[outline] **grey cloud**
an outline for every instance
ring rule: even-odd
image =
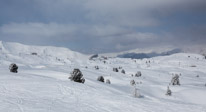
[[[206,23],[204,19],[206,17],[205,10],[205,0],[157,0],[153,1],[149,0],[74,0],[76,1],[68,0],[17,0],[2,0],[0,3],[0,14],[2,15],[0,21],[0,40],[9,41],[15,41],[28,44],[45,45],[52,45],[68,47],[72,49],[86,53],[97,52],[110,52],[127,50],[131,49],[158,46],[165,46],[167,45],[180,46],[184,44],[203,44],[205,41],[205,30]],[[196,17],[195,19],[191,19],[190,17]],[[189,15],[187,17],[183,15]]]
[[[95,25],[95,26],[67,24],[60,24],[52,23],[48,24],[38,23],[26,23],[20,24],[13,23],[2,26],[0,29],[0,36],[7,39],[8,40],[14,40],[20,42],[25,41],[25,40],[29,43],[37,44],[42,42],[49,43],[58,42],[62,43],[67,42],[68,44],[73,42],[80,46],[85,47],[84,44],[89,46],[87,46],[87,49],[91,48],[96,47],[94,48],[101,49],[115,51],[117,45],[122,44],[124,47],[127,44],[131,45],[134,44],[139,41],[140,42],[145,42],[149,40],[153,40],[154,36],[156,38],[153,34],[149,33],[137,33],[132,30],[118,27],[112,26]]]

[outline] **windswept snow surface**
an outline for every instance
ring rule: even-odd
[[[138,60],[114,58],[109,58],[105,64],[100,59],[92,60],[88,60],[88,56],[83,55],[64,48],[49,47],[29,46],[13,43],[5,43],[0,42],[0,112],[206,112],[206,60],[203,56],[196,54],[187,54],[183,53],[149,59]],[[82,72],[86,81],[84,84],[73,82],[67,79],[74,68],[79,68]],[[169,86],[172,92],[172,96],[166,96],[165,94],[171,80],[172,74],[181,73],[180,80],[181,86]],[[138,98],[133,97],[133,92],[134,88],[129,84],[132,79],[143,84],[135,85],[142,96]],[[10,73],[8,68],[11,63],[16,63],[19,67],[18,74]],[[98,76],[103,75],[105,79],[110,79],[111,84],[102,83],[97,81]],[[111,68],[120,66],[126,71],[126,75],[120,72],[113,72]],[[142,72],[142,77],[132,77],[131,74],[135,74],[138,70]],[[100,70],[95,70],[94,66],[99,66]],[[38,54],[36,55],[31,55],[32,51]]]

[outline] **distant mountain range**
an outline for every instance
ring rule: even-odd
[[[73,60],[72,59],[79,57],[83,58],[88,58],[94,55],[85,55],[71,50],[67,48],[54,47],[48,46],[30,46],[17,43],[5,42],[0,41],[0,53],[3,54],[13,54],[17,55],[28,54],[35,54],[39,56],[50,56],[50,57],[54,55],[60,57],[65,60],[69,59]],[[206,56],[206,48],[202,46],[193,46],[191,45],[190,47],[186,47],[176,48],[168,46],[169,47],[154,48],[156,47],[151,48],[147,48],[135,49],[127,51],[115,53],[112,53],[100,54],[95,57],[111,57],[128,58],[137,59],[150,58],[160,56],[164,56],[171,55],[177,53],[194,53],[204,55]],[[62,57],[62,54],[64,51],[67,56],[63,55]],[[57,53],[56,51],[61,51],[61,53]]]
[[[122,58],[127,58],[138,59],[149,58],[158,56],[162,56],[171,55],[177,53],[179,53],[184,52],[180,49],[174,49],[169,51],[158,53],[154,52],[148,53],[133,53],[135,52],[131,53],[126,53],[118,55],[117,56],[117,57]]]
[[[200,45],[198,46],[199,45],[193,46],[191,45],[190,47],[186,46],[188,47],[181,47],[177,48],[169,46],[165,47],[160,47],[162,48],[158,47],[148,48],[141,48],[140,50],[140,48],[127,51],[120,52],[116,53],[110,53],[100,54],[100,56],[116,57],[123,58],[130,58],[137,59],[150,58],[160,56],[165,56],[174,54],[179,53],[193,53],[197,54],[204,55],[206,56],[206,48]]]

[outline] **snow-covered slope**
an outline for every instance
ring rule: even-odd
[[[30,46],[17,43],[8,43],[0,41],[0,51],[1,55],[0,56],[2,60],[7,61],[12,61],[15,63],[24,63],[25,65],[32,64],[59,64],[61,65],[75,63],[74,61],[85,60],[89,57],[88,56],[81,54],[77,52],[72,51],[66,48],[57,47],[47,46]]]
[[[15,43],[1,43],[0,44],[1,51],[0,52],[0,112],[175,112],[206,112],[206,85],[206,60],[203,56],[196,54],[191,54],[181,53],[169,56],[162,56],[149,59],[137,60],[114,58],[109,58],[104,65],[103,60],[88,60],[88,56],[77,53],[64,48],[49,47],[27,46]],[[84,84],[72,82],[73,81],[68,80],[69,73],[75,68],[79,68],[82,72],[86,81]],[[169,85],[173,73],[181,73],[180,80],[181,86],[175,86]],[[136,98],[132,95],[134,88],[130,85],[130,81],[133,80],[142,84],[135,85],[142,96],[141,98]],[[8,66],[13,62],[20,66],[17,74],[9,72]],[[102,83],[97,81],[97,77],[102,75],[105,79],[110,79],[111,84]],[[126,75],[120,72],[112,72],[113,67],[121,67],[126,71]],[[132,77],[131,74],[135,74],[138,70],[142,72],[142,77]],[[168,85],[172,91],[172,96],[165,96]],[[93,66],[99,66],[100,70],[96,70]],[[31,55],[34,51],[38,55]]]

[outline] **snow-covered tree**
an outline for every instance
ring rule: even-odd
[[[113,68],[114,73],[115,72],[118,72],[118,68]]]
[[[103,82],[104,82],[104,77],[103,76],[99,76],[97,79],[98,81]]]
[[[68,78],[72,81],[79,82],[80,83],[84,83],[85,82],[85,78],[84,80],[82,72],[78,69],[74,69],[73,72],[72,72],[70,77]]]
[[[99,70],[99,67],[97,66],[94,67],[96,68],[94,69]]]
[[[134,86],[136,84],[134,80],[131,80],[130,83],[130,85]]]
[[[139,90],[138,90],[136,86],[137,86],[137,82],[136,84],[135,80],[131,80],[130,82],[130,86],[131,85],[133,89],[132,88],[132,93],[135,98],[139,98],[143,96],[141,95]]]
[[[142,74],[139,70],[135,75],[135,77],[141,77]]]
[[[108,78],[106,81],[107,84],[111,84],[111,82]]]
[[[133,94],[135,98],[140,98],[141,96],[141,95],[137,88],[135,86],[134,89]]]
[[[166,95],[171,96],[172,95],[172,91],[170,89],[168,85]]]
[[[174,85],[180,85],[179,76],[180,75],[176,74],[172,77],[171,84]]]
[[[35,52],[32,52],[31,55],[39,55]]]
[[[121,73],[125,74],[125,70],[123,68],[121,72]]]
[[[17,73],[18,72],[17,69],[18,71],[18,66],[14,63],[12,63],[12,65],[11,63],[9,67],[10,71],[10,72]]]

